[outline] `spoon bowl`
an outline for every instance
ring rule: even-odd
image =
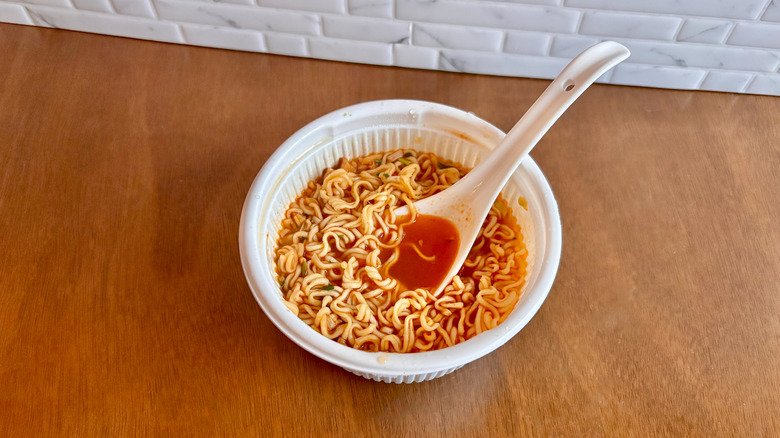
[[[572,60],[552,82],[488,157],[452,186],[433,196],[413,202],[417,214],[435,216],[450,220],[459,231],[459,247],[453,262],[443,281],[434,292],[435,297],[439,295],[464,263],[485,219],[501,190],[511,175],[541,138],[574,101],[601,75],[631,55],[627,48],[615,42],[603,42],[587,49]],[[395,211],[397,215],[409,214],[409,207],[401,207]]]

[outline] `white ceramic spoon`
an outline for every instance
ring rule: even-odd
[[[571,61],[541,95],[490,154],[459,181],[444,191],[414,203],[419,214],[439,216],[452,221],[459,231],[460,242],[457,256],[444,281],[433,293],[438,296],[463,264],[493,203],[511,175],[540,139],[575,100],[601,75],[628,57],[630,53],[628,49],[616,42],[603,42],[587,49]],[[397,210],[397,214],[407,214],[407,206]]]

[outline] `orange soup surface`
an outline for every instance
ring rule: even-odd
[[[388,272],[391,277],[398,281],[407,289],[430,288],[436,288],[443,282],[456,257],[459,247],[459,236],[457,228],[451,221],[437,216],[427,215],[417,215],[415,221],[402,226],[403,236],[398,248],[398,259],[389,267]]]

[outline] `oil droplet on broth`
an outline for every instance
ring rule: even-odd
[[[527,199],[522,196],[518,198],[518,204],[527,211],[528,210]]]

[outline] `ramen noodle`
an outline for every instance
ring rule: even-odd
[[[458,181],[468,170],[456,163],[446,162],[433,154],[404,149],[348,159],[343,157],[336,166],[327,169],[302,192],[285,213],[275,251],[276,275],[286,306],[304,322],[323,335],[342,344],[361,350],[391,352],[419,352],[440,349],[460,343],[497,326],[506,319],[518,301],[526,276],[527,254],[520,228],[509,206],[500,196],[493,205],[463,266],[438,296],[434,296],[435,287],[409,288],[388,273],[399,258],[398,246],[404,235],[404,224],[416,219],[413,201],[436,194]],[[410,218],[396,217],[395,208],[409,205]]]

